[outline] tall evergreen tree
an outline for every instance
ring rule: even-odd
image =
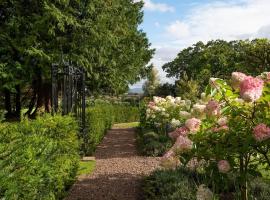
[[[30,98],[27,99],[29,111],[26,113],[33,116],[43,106],[47,112],[50,108],[50,71],[52,63],[61,61],[61,59],[75,63],[87,70],[88,81],[87,84],[91,91],[103,91],[117,94],[127,90],[128,85],[135,82],[145,75],[146,70],[146,66],[153,54],[153,52],[147,39],[145,33],[138,29],[143,17],[142,8],[142,2],[135,3],[131,0],[115,0],[109,1],[91,0],[4,0],[0,2],[0,81],[0,90],[4,92],[5,96],[5,105],[6,109],[10,114],[13,112],[11,104],[11,92],[16,94],[17,104],[15,112],[19,115],[22,101],[21,92],[28,89]]]

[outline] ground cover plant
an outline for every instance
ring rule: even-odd
[[[31,121],[25,119],[19,123],[6,123],[0,124],[0,199],[22,199],[28,200],[37,199],[59,199],[63,198],[68,187],[72,185],[75,180],[79,161],[79,141],[77,136],[78,130],[78,126],[76,120],[69,116],[61,117],[63,116],[52,116],[47,115]]]
[[[206,179],[204,183],[205,190],[200,191],[200,186],[197,193],[204,192],[209,194],[209,199],[213,198],[218,194],[220,199],[222,195],[229,196],[234,199],[253,199],[257,197],[252,188],[254,185],[254,180],[260,179],[264,174],[270,170],[269,154],[270,122],[270,110],[269,106],[270,96],[270,73],[262,73],[260,76],[254,77],[238,72],[233,72],[230,82],[219,79],[211,78],[209,85],[201,96],[201,99],[192,105],[185,112],[181,111],[180,117],[172,119],[169,124],[176,129],[168,134],[175,143],[169,151],[163,156],[162,165],[168,168],[174,168],[181,164],[195,170],[201,170],[205,175]],[[148,104],[148,109],[151,109],[151,115],[158,116],[162,111],[155,108],[157,102],[153,101]],[[153,124],[159,122],[159,118],[153,123],[153,116],[149,122]],[[231,177],[234,177],[232,182]]]

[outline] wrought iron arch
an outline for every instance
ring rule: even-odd
[[[85,132],[86,125],[85,121],[86,99],[86,91],[85,82],[86,74],[85,70],[81,67],[74,66],[72,63],[66,62],[59,63],[61,64],[56,63],[52,65],[51,73],[52,91],[52,96],[51,100],[52,108],[52,114],[60,112],[64,115],[71,113],[73,113],[78,120],[81,129],[81,133]]]

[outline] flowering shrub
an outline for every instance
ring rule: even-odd
[[[146,111],[146,123],[150,126],[158,128],[162,133],[165,133],[168,124],[175,128],[181,125],[181,118],[190,117],[185,115],[188,112],[184,112],[189,109],[191,102],[189,101],[183,100],[179,97],[175,98],[171,96],[167,96],[166,98],[157,97],[153,97],[153,101],[150,101],[147,106]]]
[[[172,168],[176,162],[171,157],[180,157],[181,163],[188,166],[191,160],[204,161],[204,166],[202,169],[209,179],[209,184],[212,190],[216,193],[229,191],[229,181],[232,176],[236,176],[235,188],[240,190],[239,196],[242,199],[248,199],[250,195],[248,191],[250,179],[255,176],[261,176],[260,169],[264,169],[269,170],[270,164],[269,152],[270,146],[270,73],[264,73],[257,77],[249,76],[239,72],[233,72],[231,81],[226,82],[220,79],[211,78],[210,83],[205,92],[201,95],[201,99],[191,107],[185,109],[185,117],[177,116],[172,117],[181,122],[185,120],[181,127],[168,135],[175,140],[175,144],[168,153],[163,156],[162,163],[168,164],[170,160]],[[170,115],[166,118],[170,119]]]

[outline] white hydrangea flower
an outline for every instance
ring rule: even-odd
[[[171,122],[171,124],[173,127],[177,127],[181,125],[181,122],[180,121],[175,119],[174,117]]]
[[[176,97],[175,99],[175,103],[179,104],[181,100],[181,97]]]
[[[206,105],[202,104],[194,104],[193,107],[193,109],[195,112],[202,113],[205,111]]]

